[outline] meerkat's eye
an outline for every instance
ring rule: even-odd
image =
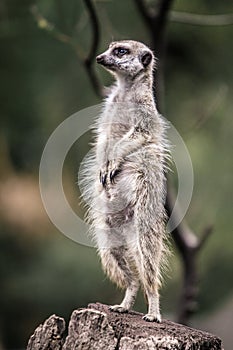
[[[122,57],[124,55],[129,53],[129,50],[125,48],[119,47],[117,49],[116,47],[113,51],[113,53],[115,56]]]

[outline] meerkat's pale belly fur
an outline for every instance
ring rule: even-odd
[[[161,271],[163,267],[167,249],[165,244],[166,238],[165,229],[166,215],[164,207],[166,192],[165,180],[166,162],[168,155],[168,146],[165,136],[166,124],[157,112],[152,93],[152,83],[139,75],[132,81],[118,80],[104,104],[102,113],[96,122],[94,129],[96,136],[95,145],[91,153],[84,162],[82,180],[83,196],[89,206],[87,215],[91,228],[92,233],[97,245],[103,268],[112,281],[126,290],[125,296],[121,304],[112,306],[111,309],[118,312],[125,312],[131,308],[134,302],[140,284],[146,293],[148,304],[148,313],[144,318],[148,321],[161,321],[159,306],[159,289],[161,282]],[[150,70],[147,79],[151,79]],[[138,42],[124,41],[131,43]],[[146,75],[149,70],[145,70]]]

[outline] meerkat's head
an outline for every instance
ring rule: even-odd
[[[151,50],[147,46],[140,42],[129,40],[124,40],[122,41],[112,42],[107,50],[96,58],[97,62],[103,66],[115,75],[122,77],[129,77],[133,78],[139,75],[144,72],[148,71],[152,71],[154,64],[154,56]]]

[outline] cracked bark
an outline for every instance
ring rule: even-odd
[[[74,310],[70,319],[67,333],[64,319],[57,316],[53,315],[35,330],[34,334],[30,338],[28,343],[27,350],[81,350],[102,349],[120,350],[151,349],[196,350],[218,350],[222,349],[222,342],[217,336],[165,320],[161,324],[145,322],[142,318],[142,314],[133,311],[126,314],[120,314],[109,311],[108,306],[98,303],[94,304],[89,304],[87,308]]]

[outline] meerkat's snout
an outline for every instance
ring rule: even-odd
[[[104,62],[104,55],[102,54],[98,55],[96,58],[96,62],[99,64],[103,64]]]
[[[111,57],[109,57],[109,55],[105,53],[103,53],[99,55],[96,58],[96,62],[104,67],[109,70],[112,70],[113,68],[113,62],[111,61]]]

